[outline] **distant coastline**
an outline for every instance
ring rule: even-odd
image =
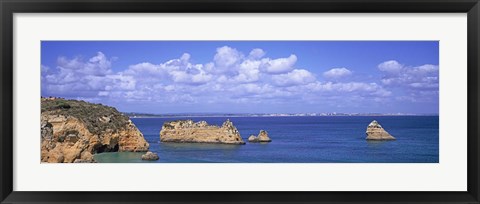
[[[336,116],[340,117],[351,116],[380,116],[378,117],[387,116],[438,116],[438,114],[421,114],[399,113],[388,113],[384,114],[380,113],[255,113],[247,114],[249,113],[241,114],[219,113],[190,113],[168,114],[156,114],[142,113],[124,112],[123,114],[131,118],[183,118],[188,117],[192,118],[199,117],[329,117]]]

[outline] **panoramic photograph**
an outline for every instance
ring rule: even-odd
[[[40,140],[41,163],[439,163],[439,41],[41,41],[41,97]]]

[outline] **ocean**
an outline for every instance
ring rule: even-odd
[[[141,161],[141,155],[145,153],[119,152],[110,152],[94,155],[98,163],[135,163],[139,162],[180,163],[439,163],[439,116],[316,116],[308,117],[304,116],[294,117],[289,117],[228,117],[236,126],[247,145],[210,144],[190,143],[160,143],[159,133],[164,122],[182,119],[191,119],[195,121],[206,120],[209,124],[220,125],[228,118],[226,117],[152,118],[131,118],[133,122],[144,135],[150,146],[150,151],[157,153],[161,158],[157,161]],[[384,129],[397,139],[393,141],[367,141],[365,132],[368,125],[372,120],[376,120],[382,125]],[[266,130],[273,142],[268,143],[248,143],[247,138],[252,134],[257,135],[260,130]]]

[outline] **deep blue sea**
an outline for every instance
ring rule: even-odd
[[[247,143],[247,145],[167,143],[160,143],[159,133],[164,122],[188,118],[131,118],[134,123],[144,135],[150,146],[150,151],[155,152],[159,155],[160,159],[153,162],[170,163],[209,163],[213,162],[234,163],[439,163],[439,116],[321,116],[319,117],[229,117]],[[122,163],[139,162],[151,162],[139,159],[143,153],[119,152],[115,153],[102,153],[94,156],[98,162]],[[367,141],[365,132],[368,125],[372,120],[377,120],[387,132],[396,137],[396,141]],[[257,135],[262,129],[267,131],[272,142],[263,144],[259,143],[248,143],[247,139],[250,134]],[[195,121],[205,120],[210,124],[221,125],[228,117],[189,117]]]

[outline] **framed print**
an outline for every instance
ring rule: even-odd
[[[1,203],[40,203],[63,202],[99,203],[125,202],[130,203],[239,203],[369,203],[373,202],[430,203],[479,203],[478,176],[478,45],[478,1],[341,1],[189,1],[47,1],[2,1],[1,62],[2,66],[1,191]]]

